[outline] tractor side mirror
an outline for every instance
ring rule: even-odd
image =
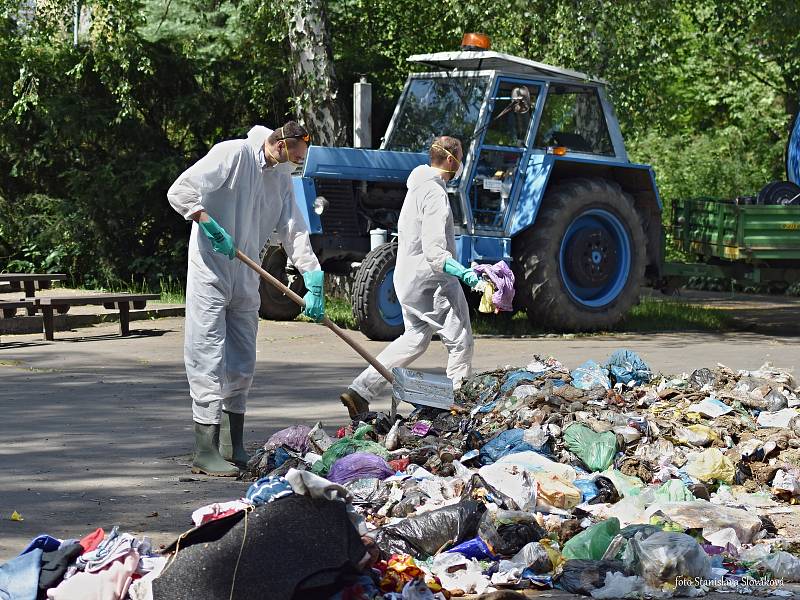
[[[511,94],[511,99],[514,111],[523,114],[529,112],[531,105],[531,97],[529,89],[526,86],[514,87]]]

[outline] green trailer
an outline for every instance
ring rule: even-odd
[[[800,205],[774,205],[754,204],[750,198],[725,201],[715,199],[702,198],[674,201],[669,226],[676,248],[696,259],[693,263],[665,263],[662,272],[665,288],[678,287],[686,278],[695,276],[727,279],[754,284],[780,282],[792,283],[800,279]]]

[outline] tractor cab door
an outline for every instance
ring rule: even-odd
[[[466,189],[466,197],[472,213],[474,231],[495,234],[503,229],[509,207],[517,190],[521,164],[528,147],[538,98],[541,92],[541,84],[500,77],[496,82],[489,106],[489,125],[478,139],[474,157],[470,165],[470,176]],[[529,89],[531,110],[522,113],[511,110],[501,117],[496,119],[512,102],[512,89],[523,85]]]

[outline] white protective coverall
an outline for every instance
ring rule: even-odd
[[[241,261],[216,252],[197,224],[193,222],[188,253],[184,358],[193,406],[193,420],[202,424],[219,424],[222,409],[234,413],[245,413],[247,396],[254,375],[259,303],[259,279],[257,274]],[[271,235],[274,242],[281,242],[293,264],[302,272],[319,270],[320,266],[311,246],[307,224],[294,198],[291,176],[267,165],[262,147],[272,131],[262,126],[254,126],[248,133],[248,138],[225,141],[215,145],[208,154],[181,174],[168,191],[168,199],[173,208],[188,220],[198,211],[204,210],[231,235],[238,249],[257,263],[262,249]]]
[[[401,304],[405,333],[388,346],[376,359],[390,370],[395,367],[406,367],[425,352],[434,333],[438,334],[449,352],[449,358],[446,372],[456,388],[470,375],[473,350],[473,340],[468,306],[459,279],[443,272],[445,260],[455,258],[456,250],[453,217],[441,172],[427,165],[414,168],[407,181],[408,191],[401,210],[398,225],[398,253],[394,277],[394,288]],[[370,403],[383,390],[387,381],[371,366],[360,374],[350,387]]]

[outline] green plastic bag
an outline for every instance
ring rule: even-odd
[[[563,434],[563,439],[566,447],[578,457],[587,467],[591,472],[603,471],[612,464],[617,448],[616,435],[611,431],[600,434],[581,424],[575,423],[566,428]]]
[[[601,560],[613,539],[620,531],[620,522],[615,516],[607,520],[589,527],[566,542],[561,554],[567,559]]]
[[[383,445],[363,438],[374,429],[369,425],[365,425],[354,432],[352,437],[345,437],[338,440],[325,451],[321,459],[314,464],[311,470],[315,474],[323,476],[327,474],[334,462],[343,457],[358,452],[365,452],[375,454],[384,458],[388,457],[388,451]]]
[[[615,469],[607,469],[600,474],[612,482],[618,493],[622,497],[638,496],[646,485],[637,477],[626,475]]]
[[[689,491],[683,481],[675,478],[664,483],[656,490],[654,494],[656,502],[675,502],[692,501],[696,500],[695,496]]]

